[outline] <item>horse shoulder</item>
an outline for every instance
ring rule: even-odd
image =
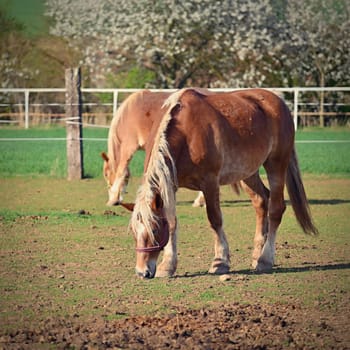
[[[220,156],[217,152],[216,142],[217,143],[215,130],[217,122],[217,112],[203,99],[203,95],[194,90],[189,89],[180,97],[178,106],[173,109],[173,122],[176,132],[173,131],[172,139],[174,144],[185,153],[189,153],[183,157],[190,159],[193,164],[198,165],[205,162],[214,165]]]

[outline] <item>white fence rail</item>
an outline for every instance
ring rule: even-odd
[[[285,94],[290,94],[286,101],[293,114],[295,128],[297,129],[298,125],[298,117],[317,116],[322,120],[325,116],[350,115],[350,87],[295,87],[291,88],[266,88],[272,90]],[[1,116],[24,115],[24,127],[29,129],[30,123],[31,107],[40,106],[43,104],[31,102],[30,96],[36,94],[53,94],[56,96],[62,95],[66,93],[66,88],[60,88],[50,89],[48,88],[15,88],[11,89],[0,89],[0,123],[19,123],[19,120],[10,118],[2,119]],[[83,95],[109,94],[112,98],[111,103],[91,103],[84,97],[83,106],[108,106],[112,108],[110,114],[114,114],[118,108],[119,98],[121,94],[128,94],[141,90],[139,89],[97,88],[82,88],[81,91]],[[336,102],[331,104],[324,101],[324,93],[339,93]],[[314,100],[305,102],[305,98],[301,99],[301,97],[309,93],[315,93],[319,94],[316,103]],[[339,110],[329,111],[324,108],[331,105],[337,107],[341,106],[349,107],[340,113]],[[56,102],[44,104],[46,106],[55,107],[55,106],[64,108],[64,95],[61,103]],[[18,102],[6,102],[6,95],[18,95]],[[15,106],[21,111],[14,113],[6,112],[2,112],[1,109],[9,109]],[[306,111],[301,109],[304,105],[313,106],[318,110]],[[240,90],[233,88],[227,89],[209,89],[217,92]],[[152,91],[175,91],[175,89],[170,90],[158,89],[149,89]],[[84,126],[90,126],[87,122]],[[108,127],[108,125],[102,125],[102,127]],[[65,120],[61,116],[60,120]],[[94,124],[93,126],[99,126]]]

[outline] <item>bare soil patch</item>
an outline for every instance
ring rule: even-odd
[[[343,315],[326,316],[320,312],[311,312],[294,305],[244,305],[236,303],[231,305],[223,305],[214,309],[204,309],[196,310],[180,309],[173,313],[165,316],[137,316],[115,321],[98,318],[85,321],[78,318],[64,319],[49,319],[44,322],[13,332],[3,334],[0,338],[0,349],[35,349],[50,346],[65,349],[161,349],[169,348],[178,349],[348,349],[350,342],[349,334],[343,327],[344,317],[349,310],[345,310]]]

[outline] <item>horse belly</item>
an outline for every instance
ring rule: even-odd
[[[264,163],[268,156],[270,148],[268,144],[260,146],[258,151],[252,150],[245,151],[240,149],[241,150],[232,151],[225,154],[222,165],[219,175],[220,179],[220,184],[224,185],[239,181],[247,178],[256,173],[262,164]]]

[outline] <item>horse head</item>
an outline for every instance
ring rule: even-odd
[[[120,204],[123,199],[123,193],[124,193],[129,180],[130,174],[129,168],[127,167],[123,170],[121,174],[119,174],[115,171],[107,154],[104,151],[101,155],[104,161],[103,168],[103,174],[105,179],[107,183],[108,190],[108,194],[109,198],[106,204],[109,206],[117,205]]]
[[[161,250],[165,247],[169,240],[169,226],[164,214],[163,201],[159,194],[155,194],[147,211],[144,210],[144,207],[130,203],[119,203],[125,208],[133,212],[131,222],[131,226],[135,240],[136,260],[136,266],[135,270],[137,275],[142,278],[154,278],[156,271],[156,263]]]

